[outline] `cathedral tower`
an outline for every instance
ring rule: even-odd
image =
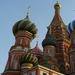
[[[58,64],[60,71],[61,72],[66,74],[68,72],[69,68],[69,54],[67,53],[69,53],[68,49],[70,45],[70,41],[67,29],[60,15],[60,10],[61,6],[59,2],[57,2],[57,4],[56,2],[54,6],[55,12],[55,14],[51,23],[48,27],[48,33],[46,34],[50,34],[53,35],[56,39],[56,56],[58,63]]]
[[[23,19],[15,23],[13,27],[13,33],[15,37],[15,43],[11,48],[9,52],[9,55],[7,63],[5,70],[4,75],[20,75],[20,68],[21,70],[20,60],[21,56],[25,55],[28,51],[29,49],[30,51],[30,45],[31,41],[35,38],[37,31],[35,24],[31,22],[28,16],[28,13],[26,17],[26,18]]]

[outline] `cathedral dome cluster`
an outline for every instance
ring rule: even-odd
[[[73,20],[73,21],[69,23],[68,28],[69,33],[73,32],[75,29],[75,20]]]
[[[13,27],[13,33],[15,36],[17,32],[20,31],[27,31],[33,34],[33,39],[36,35],[37,31],[36,25],[30,21],[28,16],[25,16],[27,17],[15,23]]]
[[[23,19],[16,22],[13,27],[13,33],[15,37],[15,43],[11,48],[9,52],[9,56],[6,66],[5,70],[2,75],[65,75],[63,74],[67,75],[71,75],[73,73],[74,73],[73,75],[75,75],[75,73],[75,72],[71,72],[71,69],[74,70],[75,61],[73,61],[75,56],[75,50],[72,50],[75,49],[75,43],[73,44],[71,43],[73,38],[74,43],[75,41],[75,36],[71,36],[75,34],[71,32],[75,31],[75,20],[71,22],[70,22],[68,26],[65,25],[60,15],[60,8],[61,6],[59,2],[57,1],[54,6],[55,10],[55,14],[51,23],[48,27],[48,29],[45,37],[43,41],[42,40],[42,44],[43,50],[40,49],[38,45],[38,41],[36,45],[32,50],[30,42],[35,38],[37,31],[36,25],[30,21],[29,17],[28,16],[28,12],[26,18]],[[68,30],[71,34],[69,36]],[[69,37],[70,36],[72,37]],[[73,47],[74,45],[74,48]]]

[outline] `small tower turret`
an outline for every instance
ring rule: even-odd
[[[49,34],[45,36],[47,37],[43,40],[42,44],[44,51],[43,49],[44,54],[54,57],[55,56],[55,52],[56,40],[52,35]]]
[[[44,60],[44,62],[45,60],[44,65],[49,68],[54,70],[59,71],[57,65],[58,67],[57,62],[57,61],[55,57],[55,53],[56,47],[55,49],[56,45],[56,39],[53,37],[55,36],[53,36],[47,32],[47,34],[45,38],[42,43],[43,48]]]

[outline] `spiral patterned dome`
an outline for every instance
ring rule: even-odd
[[[42,45],[44,47],[47,45],[51,45],[56,46],[56,39],[54,38],[55,37],[49,34],[47,38],[43,40]]]
[[[30,53],[29,53],[25,54],[25,55],[21,57],[20,62],[20,64],[29,63],[33,64],[33,66],[39,65],[38,64],[38,58],[34,55]]]
[[[68,24],[68,29],[69,33],[73,32],[75,29],[75,20],[74,20]]]
[[[37,31],[36,25],[29,20],[28,16],[25,16],[27,17],[15,23],[13,27],[13,33],[15,36],[17,32],[20,31],[28,31],[32,33],[33,35],[33,39],[36,35]]]

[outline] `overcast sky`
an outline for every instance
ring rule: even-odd
[[[47,31],[47,27],[51,22],[54,15],[54,5],[56,1],[57,0],[0,0],[0,73],[3,72],[8,58],[8,54],[9,50],[14,43],[15,41],[15,39],[12,32],[12,28],[16,21],[17,22],[19,20],[20,20],[26,17],[27,9],[29,5],[31,7],[29,13],[30,11],[30,19],[33,20],[31,21],[35,23],[38,29],[38,35],[37,33],[38,38],[34,38],[36,39],[32,41],[32,49],[35,46],[37,39],[39,43],[39,47],[42,49],[41,43],[44,38]],[[75,19],[75,0],[60,0],[60,2],[62,7],[61,8],[61,15],[63,20],[66,25],[68,25],[68,23]]]

